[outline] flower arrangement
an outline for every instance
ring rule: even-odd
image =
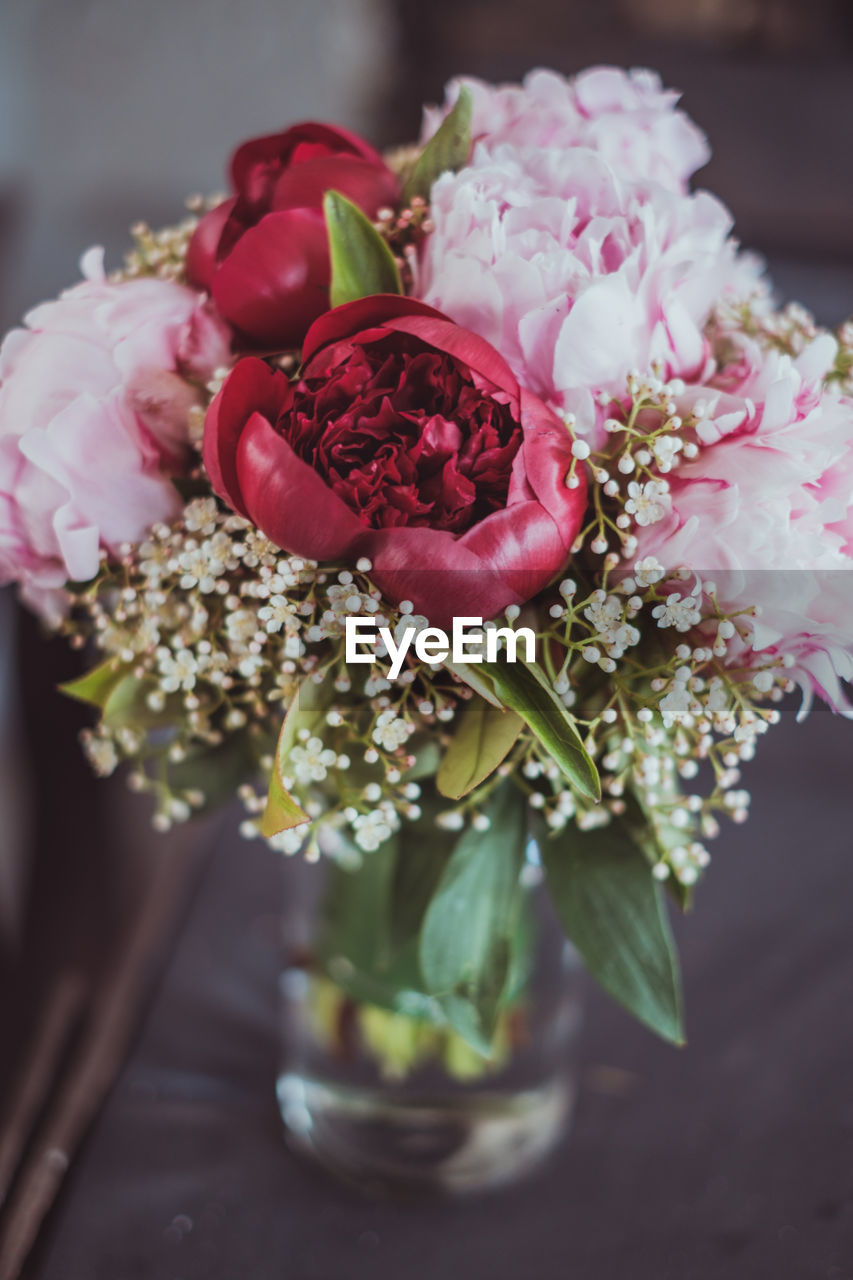
[[[458,80],[425,119],[421,142],[383,158],[357,136],[327,125],[305,124],[241,145],[231,163],[231,195],[191,202],[191,217],[162,232],[139,226],[125,266],[108,277],[95,250],[83,258],[83,282],[29,314],[0,352],[0,577],[91,658],[91,670],[65,690],[98,711],[83,745],[100,775],[127,761],[129,786],[152,796],[159,830],[237,792],[247,813],[240,829],[286,853],[333,860],[345,887],[364,880],[391,944],[381,960],[346,954],[339,936],[319,952],[322,977],[360,1003],[376,1039],[377,1010],[418,1012],[432,1045],[439,1029],[484,1063],[502,1052],[523,936],[517,927],[524,862],[538,864],[566,932],[604,988],[651,1028],[676,1043],[684,1039],[678,979],[662,894],[687,904],[723,815],[742,822],[749,808],[740,773],[792,689],[848,713],[843,683],[853,675],[853,594],[843,573],[853,568],[853,328],[825,333],[801,307],[776,310],[759,261],[738,249],[726,208],[689,181],[709,155],[704,138],[652,73],[597,68],[570,80],[539,70],[514,87]],[[442,630],[464,624],[465,656],[441,646]],[[372,654],[353,641],[375,635]]]

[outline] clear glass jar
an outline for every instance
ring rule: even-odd
[[[359,889],[365,889],[360,921],[369,936],[373,886],[354,884],[362,872],[343,871],[325,858],[313,866],[294,859],[285,863],[284,968],[281,978],[282,1066],[276,1089],[289,1145],[368,1194],[464,1193],[501,1185],[522,1177],[540,1163],[564,1137],[572,1112],[578,1077],[577,1049],[582,1018],[583,972],[573,948],[566,942],[542,887],[535,846],[531,846],[521,877],[526,916],[524,973],[499,1018],[490,1059],[480,1055],[443,1021],[433,999],[399,981],[392,989],[375,988],[376,1002],[353,994],[351,960],[318,943],[318,931],[328,927],[326,907],[330,894],[347,894],[359,913]]]

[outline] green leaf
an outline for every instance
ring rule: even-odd
[[[492,683],[480,674],[477,667],[464,663],[455,663],[448,661],[443,665],[461,681],[493,706],[502,709],[503,705],[495,693]]]
[[[418,195],[428,202],[433,183],[443,172],[459,170],[467,163],[470,155],[473,108],[473,100],[469,89],[463,86],[454,106],[431,139],[427,142],[404,185],[403,198],[406,205]]]
[[[129,728],[140,731],[176,723],[183,716],[177,699],[168,697],[162,710],[153,710],[148,701],[148,695],[158,691],[157,681],[151,676],[138,677],[132,674],[132,667],[113,657],[103,662],[80,678],[60,686],[61,693],[101,710],[102,723],[110,728]]]
[[[274,767],[271,777],[264,811],[259,828],[262,835],[268,838],[310,821],[310,817],[286,789],[281,779],[278,768]]]
[[[339,192],[327,191],[324,197],[323,205],[328,234],[331,264],[330,300],[333,307],[375,294],[386,293],[399,294],[403,292],[398,271],[389,247],[363,212]]]
[[[425,914],[451,853],[452,843],[435,824],[436,804],[431,804],[418,824],[406,824],[401,837],[390,886],[389,909],[389,936],[393,950],[399,951],[419,936]]]
[[[328,870],[317,942],[317,958],[325,974],[355,1001],[398,1012],[404,1003],[412,1015],[438,1026],[444,1025],[445,1016],[439,1004],[425,993],[419,966],[416,933],[404,940],[401,936],[407,922],[395,921],[393,912],[396,876],[402,853],[402,842],[410,837],[397,833],[365,856],[359,866],[331,864]]]
[[[543,837],[540,847],[549,890],[565,931],[582,956],[591,974],[613,998],[659,1036],[678,1045],[684,1043],[678,963],[660,892],[645,857],[622,824],[615,824],[582,833],[570,828],[556,838]]]
[[[425,915],[419,946],[421,970],[428,991],[439,999],[451,1024],[481,1053],[490,1042],[511,967],[512,947],[522,896],[519,878],[525,852],[526,810],[524,796],[508,781],[493,794],[485,811],[491,822],[487,831],[467,830],[458,840]]]
[[[459,725],[437,772],[436,784],[440,794],[458,800],[475,788],[498,768],[517,740],[524,727],[524,720],[513,711],[494,708],[478,696],[469,702],[462,714]]]
[[[102,718],[104,725],[110,728],[150,729],[176,723],[183,717],[179,699],[168,698],[161,710],[153,710],[148,701],[149,694],[160,692],[157,680],[150,676],[140,678],[130,674],[123,674],[110,691],[102,707]]]
[[[261,835],[269,837],[309,821],[309,817],[288,792],[282,779],[287,773],[288,757],[303,728],[312,734],[323,722],[330,697],[329,682],[319,686],[309,678],[301,683],[284,719],[277,744],[265,809],[260,824]]]
[[[422,731],[414,734],[407,745],[407,752],[415,757],[415,763],[405,771],[404,777],[407,782],[413,782],[434,777],[439,765],[441,757],[441,750],[439,744],[434,739]]]
[[[500,654],[498,662],[482,662],[482,669],[490,678],[501,701],[524,720],[566,776],[582,794],[598,802],[601,796],[601,785],[596,767],[584,747],[574,719],[549,685],[539,668],[519,661],[510,664]]]
[[[61,692],[74,699],[103,710],[110,695],[115,687],[129,671],[129,667],[116,658],[109,658],[82,676],[59,686]]]
[[[319,951],[327,970],[336,982],[343,976],[336,971],[341,967],[334,962],[344,959],[348,968],[368,976],[387,965],[390,954],[388,930],[388,906],[398,849],[399,835],[395,833],[377,848],[364,856],[360,865],[352,869],[332,863],[328,871],[318,938]]]
[[[474,1002],[462,996],[451,994],[440,999],[440,1006],[447,1022],[462,1038],[470,1046],[479,1054],[486,1059],[492,1058],[494,1051],[494,1026],[485,1025],[480,1011]]]

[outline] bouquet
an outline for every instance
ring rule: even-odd
[[[748,817],[741,772],[792,689],[848,715],[844,683],[853,672],[853,403],[853,327],[827,333],[799,306],[776,309],[759,260],[739,250],[725,206],[689,181],[709,156],[705,138],[651,72],[596,68],[570,80],[539,70],[517,86],[453,81],[442,106],[426,110],[421,141],[384,156],[346,129],[310,122],[243,144],[232,158],[229,194],[190,200],[190,217],[163,231],[140,225],[125,265],[107,275],[98,250],[83,257],[83,281],[30,313],[0,352],[0,576],[91,664],[65,691],[95,710],[82,744],[99,775],[125,765],[130,788],[150,795],[160,831],[236,794],[245,810],[241,833],[332,867],[334,895],[311,963],[319,1009],[354,1005],[388,1070],[401,1071],[438,1045],[460,1073],[487,1069],[504,1054],[532,943],[523,923],[524,885],[542,879],[566,934],[605,990],[655,1032],[678,1044],[684,1037],[679,984],[664,899],[687,906],[722,818]],[[401,1018],[423,1030],[402,1044],[389,1033]]]

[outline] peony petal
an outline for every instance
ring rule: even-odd
[[[252,520],[270,540],[287,552],[318,561],[357,556],[359,540],[368,532],[357,516],[346,506],[313,469],[297,457],[289,444],[279,435],[261,413],[254,413],[245,425],[237,446],[236,466],[241,493]]]
[[[245,424],[247,408],[275,422],[289,397],[289,383],[286,375],[273,369],[257,357],[247,357],[237,363],[211,404],[205,420],[203,451],[203,461],[214,491],[244,516],[248,517],[239,482],[236,459],[239,440]]]
[[[446,321],[447,317],[418,300],[393,294],[376,294],[344,304],[326,312],[314,322],[305,337],[303,348],[303,362],[306,367],[320,350],[358,333],[360,340],[376,340],[388,320],[396,317],[417,315]]]
[[[322,347],[358,334],[360,343],[375,339],[372,329],[384,329],[411,334],[434,348],[452,356],[511,397],[518,394],[518,384],[502,356],[486,340],[462,328],[441,313],[415,299],[387,294],[373,296],[345,304],[321,316],[306,335],[303,351],[303,358],[306,366]]]
[[[526,597],[519,596],[503,574],[487,564],[460,539],[447,532],[417,528],[370,531],[358,551],[369,556],[374,564],[370,577],[386,598],[395,604],[407,599],[414,605],[414,612],[426,616],[433,625],[450,628],[454,616],[462,615],[489,619],[499,614],[510,604],[522,602]]]
[[[538,501],[553,517],[567,546],[571,546],[580,528],[586,504],[586,471],[581,467],[576,470],[579,483],[577,488],[569,489],[564,481],[572,463],[571,438],[566,429],[544,404],[529,392],[522,390],[521,401],[524,442],[513,469],[513,480],[517,469],[523,469],[525,481]],[[513,497],[513,489],[511,485],[510,503]]]
[[[298,347],[311,323],[328,307],[329,259],[327,233],[321,213],[306,209],[291,209],[268,214],[242,235],[213,276],[212,293],[217,307],[225,319],[251,342],[265,348],[287,350]]]
[[[395,331],[410,333],[439,350],[452,356],[511,397],[516,397],[519,392],[519,385],[506,362],[494,347],[482,338],[468,330],[462,328],[446,317],[436,317],[420,313],[402,314],[387,321],[386,327]]]
[[[56,506],[53,530],[64,538],[72,532],[93,528],[94,534],[83,539],[72,538],[66,545],[74,552],[75,562],[67,564],[69,576],[85,580],[95,575],[98,567],[98,530],[101,543],[114,552],[124,542],[137,542],[153,522],[172,519],[181,507],[176,490],[164,476],[141,469],[132,415],[118,393],[100,402],[88,395],[81,395],[55,417],[46,431],[31,431],[20,438],[20,452],[34,465],[25,478],[32,495],[22,506],[22,513],[34,517],[39,510],[40,473],[64,491],[68,501]],[[23,483],[17,487],[20,501],[26,492]]]
[[[217,263],[217,255],[223,232],[236,203],[236,197],[224,201],[204,215],[189,242],[186,259],[186,272],[189,283],[201,289],[209,290]]]
[[[355,134],[344,129],[317,122],[304,122],[278,133],[252,139],[241,145],[234,153],[231,164],[231,176],[233,185],[243,202],[256,206],[269,200],[277,177],[300,146],[313,146],[333,154],[343,152],[363,158],[378,167],[385,167],[382,158],[369,144]]]
[[[564,533],[547,510],[536,501],[515,504],[493,514],[473,527],[459,541],[466,551],[473,552],[480,560],[482,572],[502,582],[518,601],[527,601],[550,582],[566,564],[571,552],[571,541],[567,542]],[[573,537],[577,532],[579,521],[575,525]]]
[[[329,190],[335,190],[353,202],[371,218],[384,206],[396,206],[399,196],[399,185],[394,175],[384,164],[380,166],[356,156],[330,154],[316,156],[302,163],[292,164],[283,171],[276,182],[272,197],[272,207],[276,210],[300,207],[321,209],[324,195]]]

